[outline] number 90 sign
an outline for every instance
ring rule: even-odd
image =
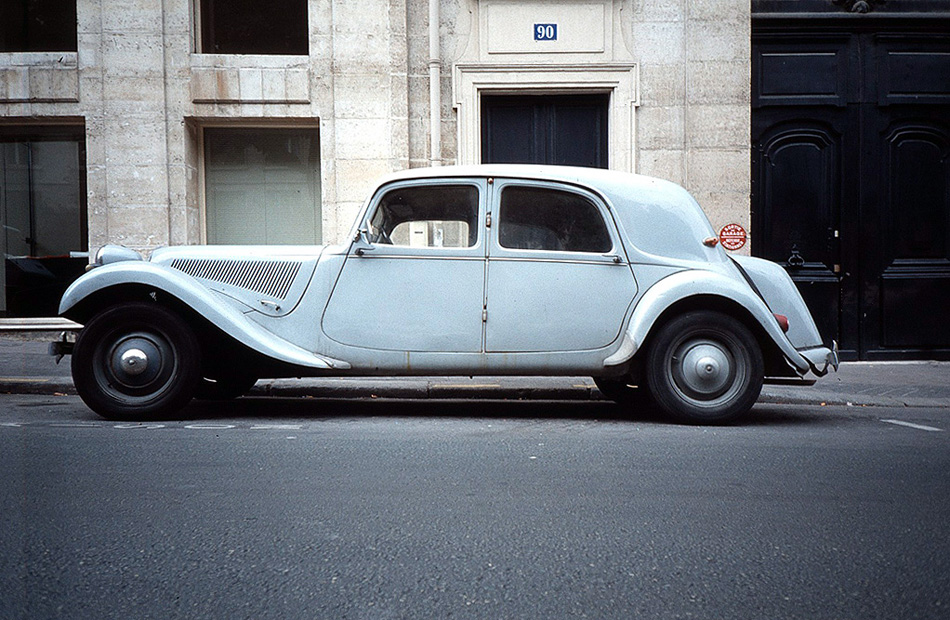
[[[534,24],[534,40],[539,41],[557,41],[557,24]]]

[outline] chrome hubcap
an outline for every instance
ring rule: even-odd
[[[672,369],[675,381],[682,392],[692,398],[707,401],[721,397],[734,383],[736,370],[734,361],[730,352],[717,342],[703,339],[687,341],[678,348],[674,356]]]
[[[137,333],[121,338],[112,346],[108,354],[110,383],[125,391],[147,390],[162,383],[169,371],[168,365],[169,357],[167,346],[163,341],[145,333]]]
[[[138,375],[142,373],[147,369],[148,359],[146,355],[142,350],[135,348],[131,348],[122,353],[120,359],[120,363],[125,373],[132,375]]]

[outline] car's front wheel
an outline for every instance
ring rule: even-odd
[[[72,355],[72,371],[75,388],[85,403],[98,414],[108,419],[146,419],[175,413],[190,401],[201,378],[200,346],[192,330],[178,315],[160,305],[136,302],[113,306],[88,321],[78,336]]]
[[[759,396],[764,381],[764,364],[761,350],[754,336],[740,321],[726,314],[708,311],[695,311],[678,316],[662,326],[652,341],[648,350],[646,376],[649,389],[657,403],[664,411],[680,421],[703,424],[725,423],[737,420],[750,410]]]

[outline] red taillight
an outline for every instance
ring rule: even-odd
[[[774,318],[775,317],[784,333],[787,333],[789,329],[789,322],[787,317],[781,314],[773,313]]]

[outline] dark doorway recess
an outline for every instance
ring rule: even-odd
[[[950,21],[945,17],[909,18],[876,14],[874,18],[753,18],[752,207],[753,253],[784,265],[799,286],[826,340],[838,339],[844,359],[950,359],[950,129]]]
[[[482,163],[537,163],[606,168],[608,164],[607,153],[607,119],[609,94],[590,94],[586,95],[552,95],[506,96],[494,95],[482,97],[481,133]]]

